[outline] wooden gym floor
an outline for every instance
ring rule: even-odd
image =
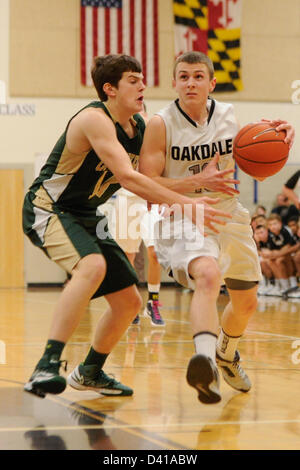
[[[139,327],[131,326],[107,361],[105,370],[135,389],[134,397],[100,397],[92,392],[79,392],[68,387],[63,394],[42,399],[23,392],[23,388],[43,350],[54,305],[59,294],[59,289],[0,290],[0,450],[54,449],[83,450],[91,449],[118,450],[194,450],[300,449],[300,406],[299,401],[300,367],[300,333],[300,300],[287,301],[279,298],[260,298],[257,313],[250,323],[239,348],[243,361],[243,366],[251,378],[254,388],[247,394],[234,392],[223,380],[221,385],[222,401],[216,405],[203,405],[197,399],[196,391],[188,386],[185,377],[188,360],[194,352],[188,318],[188,309],[191,293],[180,288],[164,287],[161,291],[162,312],[167,324],[165,328],[152,327],[148,319],[142,318]],[[68,372],[86,356],[98,316],[107,306],[102,298],[92,302],[78,329],[65,349],[63,357],[68,360]],[[221,294],[218,304],[220,313],[229,298]],[[144,287],[141,291],[145,302],[147,293]]]

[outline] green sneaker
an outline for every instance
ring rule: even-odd
[[[57,394],[61,393],[65,390],[66,386],[66,379],[59,375],[59,369],[63,362],[65,363],[64,370],[67,371],[67,365],[66,361],[59,360],[54,357],[50,358],[50,360],[44,359],[40,360],[28,382],[25,384],[24,389],[25,391],[36,395],[44,399],[47,393],[53,394]]]
[[[133,394],[133,390],[125,385],[115,380],[113,377],[109,376],[101,369],[96,365],[90,365],[84,366],[82,362],[81,364],[74,369],[72,373],[68,376],[67,381],[70,386],[78,390],[92,390],[103,395],[108,396],[130,396]]]

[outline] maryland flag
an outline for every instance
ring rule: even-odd
[[[220,92],[235,91],[242,90],[241,69],[240,28],[242,0],[173,0],[173,6],[175,21],[174,29],[175,33],[175,49],[176,57],[185,52],[195,50],[203,52],[209,56],[214,65],[217,82],[215,90]]]

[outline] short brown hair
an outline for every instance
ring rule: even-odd
[[[267,231],[268,231],[267,227],[265,225],[261,225],[261,224],[257,226],[256,225],[255,231],[260,230],[258,229],[263,229]]]
[[[272,215],[271,213],[267,219],[267,221],[278,220],[276,221],[282,222],[282,218],[277,214],[273,213]]]
[[[134,72],[141,73],[142,69],[140,63],[133,57],[122,54],[113,54],[109,55],[95,57],[93,66],[91,72],[93,82],[101,101],[107,101],[108,98],[106,94],[103,90],[104,83],[108,83],[117,88],[124,72]]]
[[[214,68],[213,63],[209,57],[205,54],[199,51],[189,51],[191,52],[186,52],[182,54],[176,59],[173,70],[173,75],[175,79],[176,69],[176,68],[178,64],[183,62],[191,64],[200,63],[202,63],[206,65],[208,69],[209,73],[210,80],[214,79]]]

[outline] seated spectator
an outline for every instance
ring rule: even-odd
[[[287,227],[296,243],[297,243],[300,241],[300,237],[299,228],[300,228],[299,223],[299,217],[293,216],[295,217],[292,217],[288,220]]]
[[[263,205],[258,205],[256,208],[255,213],[254,211],[254,216],[262,215],[266,216],[267,212],[266,206],[265,208]]]
[[[281,193],[277,195],[277,202],[276,206],[272,209],[271,213],[279,215],[281,218],[283,225],[287,225],[288,220],[292,217],[295,216],[299,217],[299,211],[297,207],[293,204],[291,204],[288,198],[288,197]]]
[[[276,269],[275,273],[271,268],[268,261],[263,257],[263,253],[272,248],[271,237],[268,228],[264,225],[257,225],[254,230],[254,238],[257,245],[262,273],[262,279],[259,283],[258,290],[258,295],[268,295],[269,291],[272,296],[272,291],[274,290],[274,286],[272,282],[276,277]]]
[[[276,214],[271,214],[267,220],[270,238],[270,249],[266,252],[263,253],[263,258],[267,259],[270,267],[274,273],[276,272],[277,283],[275,280],[275,286],[277,284],[278,290],[278,294],[287,294],[292,291],[296,291],[298,287],[297,279],[295,275],[295,266],[290,255],[296,252],[299,248],[287,229],[283,227],[281,218]]]
[[[288,220],[288,227],[294,240],[299,247],[297,251],[294,253],[292,253],[292,259],[295,265],[296,273],[296,274],[299,279],[300,275],[300,231],[299,220],[297,217],[293,217]]]
[[[258,215],[254,215],[251,220],[251,224],[253,231],[254,232],[257,226],[261,225],[266,226],[267,224],[267,219],[265,215],[263,214],[256,214]]]

